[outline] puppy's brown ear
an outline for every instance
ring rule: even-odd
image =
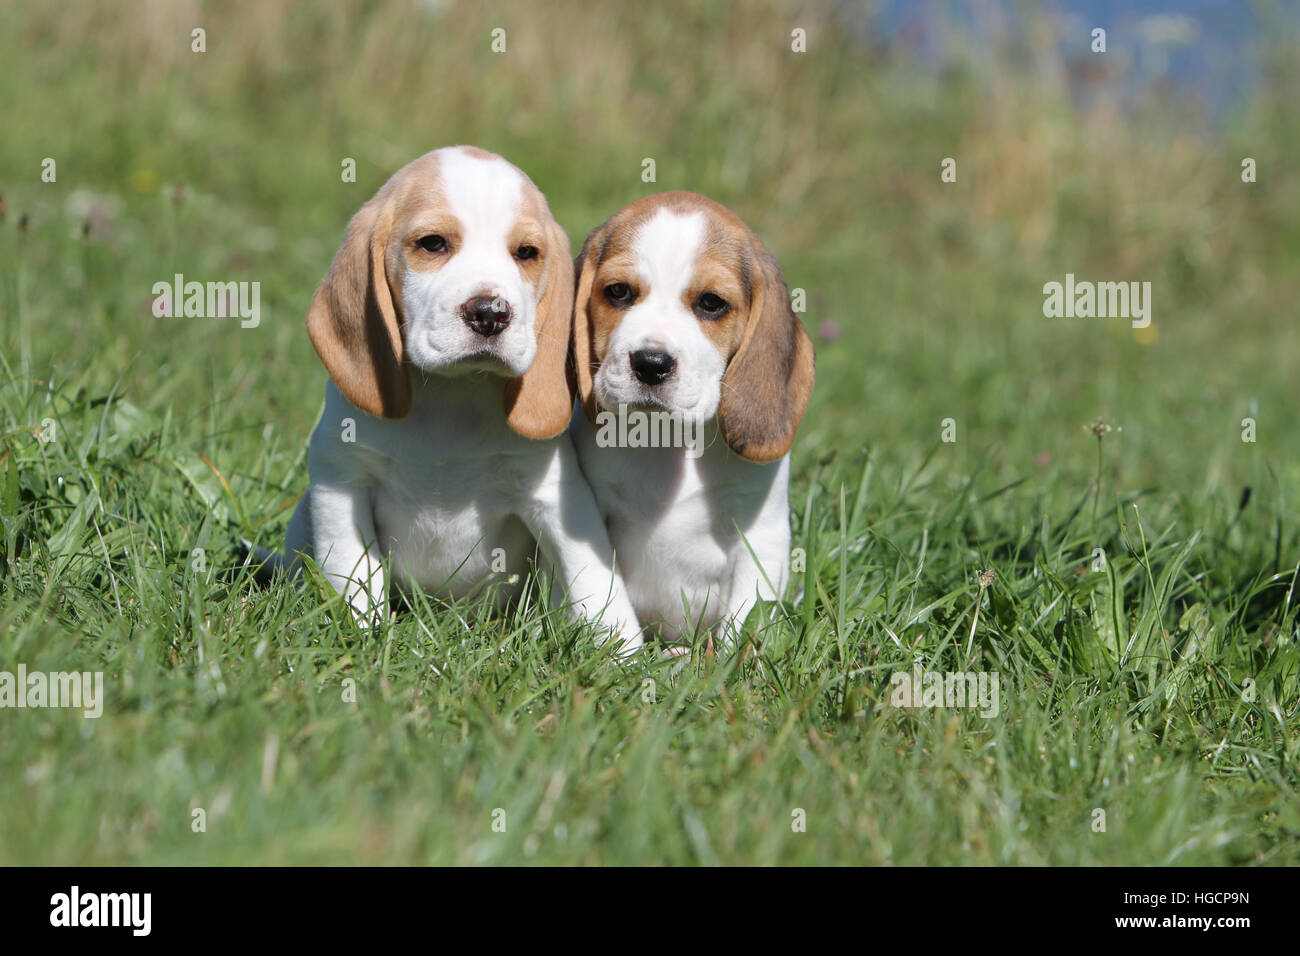
[[[400,318],[389,286],[385,257],[394,214],[388,196],[382,190],[355,214],[330,269],[316,289],[306,319],[308,333],[317,352],[339,391],[357,408],[382,418],[401,418],[410,412],[412,388],[405,362]]]
[[[724,375],[717,418],[722,436],[732,450],[753,462],[778,460],[790,450],[814,383],[814,349],[810,338],[791,308],[788,291],[775,260],[757,239],[753,239],[754,289],[743,338]]]
[[[553,219],[547,228],[547,276],[545,290],[538,305],[535,322],[537,345],[536,357],[526,373],[508,382],[505,391],[505,407],[508,423],[519,434],[532,439],[549,439],[566,430],[572,415],[576,383],[569,362],[574,280],[570,246],[567,236]]]
[[[589,313],[589,306],[598,260],[605,241],[606,227],[601,226],[591,232],[584,243],[575,265],[577,276],[573,315],[573,357],[578,397],[589,419],[594,423],[597,410],[594,393],[594,378],[599,366],[595,352],[594,331]]]

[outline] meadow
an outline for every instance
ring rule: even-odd
[[[867,15],[853,4],[575,3],[1,3],[0,82],[0,670],[104,672],[103,716],[62,709],[0,709],[0,864],[1300,864],[1299,429],[1295,428],[1300,239],[1297,35],[1283,20],[1259,35],[1260,83],[1220,115],[1170,89],[1126,84],[1126,34],[1112,28],[1104,57],[1033,6],[986,46],[931,70],[903,43],[872,42],[842,22]],[[745,627],[754,655],[641,656],[622,666],[536,593],[508,615],[424,600],[376,633],[359,633],[320,581],[261,589],[238,566],[238,537],[276,548],[306,479],[306,447],[326,378],[302,327],[307,304],[353,213],[396,168],[433,147],[469,142],[511,158],[543,189],[574,247],[620,205],[653,191],[695,189],[735,209],[776,255],[818,349],[817,385],[794,449],[791,491],[798,571],[786,600],[756,610]],[[180,272],[188,279],[260,282],[261,323],[153,315],[151,288]],[[1152,321],[1045,317],[1043,285],[1065,278],[1151,282]],[[999,710],[893,707],[892,674],[924,670],[999,674]],[[791,51],[792,29],[806,29],[807,53]]]

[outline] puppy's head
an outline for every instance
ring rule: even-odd
[[[511,426],[526,437],[549,438],[566,428],[572,408],[574,384],[567,368],[573,288],[573,269],[567,237],[552,217],[544,197],[524,173],[498,156],[470,147],[452,147],[428,153],[399,170],[354,216],[329,272],[317,288],[307,316],[308,331],[317,352],[342,394],[361,410],[386,418],[402,418],[411,408],[410,368],[441,376],[483,371],[504,378],[504,408]]]
[[[574,344],[579,395],[589,416],[622,405],[652,407],[698,421],[717,417],[722,437],[735,452],[752,461],[772,461],[788,453],[810,396],[814,377],[813,344],[793,311],[776,262],[753,233],[729,210],[702,196],[686,192],[670,192],[643,198],[625,207],[589,235],[578,260],[578,286],[575,301]]]

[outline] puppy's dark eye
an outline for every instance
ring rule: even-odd
[[[606,296],[610,303],[616,306],[627,306],[631,304],[634,299],[634,295],[628,284],[620,282],[611,284],[605,287],[604,291]]]
[[[524,261],[534,259],[538,256],[538,251],[537,247],[530,245],[522,245],[515,251],[515,257],[519,260]]]
[[[699,296],[694,305],[695,312],[702,317],[714,319],[719,318],[729,310],[729,303],[716,294],[706,292]]]
[[[440,235],[435,234],[422,237],[416,243],[427,252],[436,253],[446,251],[447,245],[445,238]]]

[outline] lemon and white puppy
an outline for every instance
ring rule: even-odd
[[[305,322],[312,342],[328,373],[324,410],[309,445],[310,483],[289,524],[283,555],[265,555],[273,564],[295,570],[299,553],[312,556],[364,626],[385,611],[388,583],[452,597],[476,594],[495,581],[503,603],[518,594],[528,562],[538,556],[575,613],[602,623],[626,651],[640,645],[638,622],[613,566],[612,547],[565,430],[574,406],[574,380],[568,362],[574,275],[568,238],[552,217],[544,197],[524,173],[500,157],[474,148],[454,147],[428,153],[399,170],[354,216],[332,266],[316,290]]]
[[[626,206],[588,236],[578,260],[574,345],[579,394],[585,413],[576,413],[571,428],[581,465],[605,519],[639,623],[658,626],[669,641],[706,628],[728,645],[758,599],[779,599],[789,578],[791,529],[788,501],[789,452],[814,384],[814,352],[811,340],[793,311],[777,263],[753,233],[727,208],[694,193],[672,192],[650,196]],[[624,439],[638,430],[605,428],[609,414],[660,417],[664,414],[701,430],[678,447],[629,447]]]

